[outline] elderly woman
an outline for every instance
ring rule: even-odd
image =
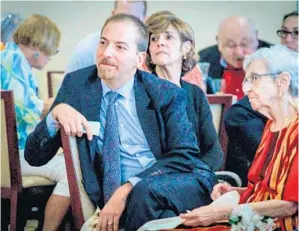
[[[241,196],[240,204],[247,204],[254,211],[261,215],[276,218],[275,225],[284,231],[290,231],[298,227],[298,219],[296,214],[298,203],[298,53],[295,52],[281,45],[277,45],[270,48],[264,48],[260,49],[246,59],[244,63],[244,68],[246,71],[246,75],[243,85],[243,90],[247,94],[253,109],[258,111],[267,116],[268,120],[263,133],[262,139],[248,174],[248,186],[245,188],[235,188],[225,184],[217,184],[214,188],[211,196],[214,200],[222,194],[233,190],[237,190]],[[214,205],[209,205],[194,210],[190,213],[180,215],[185,220],[184,224],[188,226],[208,225],[217,221],[228,218],[234,209],[239,206],[228,206],[218,207]]]
[[[298,52],[298,11],[294,11],[290,13],[285,15],[282,22],[281,29],[279,30],[277,30],[277,34],[281,39],[281,44],[285,45],[289,48]]]
[[[60,39],[60,32],[56,25],[52,21],[45,17],[40,15],[32,15],[20,25],[13,36],[14,42],[8,42],[5,48],[1,53],[1,89],[6,90],[13,90],[14,96],[17,125],[18,140],[22,175],[33,175],[45,177],[57,182],[54,190],[46,205],[45,217],[43,230],[57,230],[57,229],[69,206],[70,202],[68,185],[65,167],[64,158],[62,155],[57,155],[45,165],[40,167],[33,167],[28,164],[24,157],[24,150],[27,137],[34,129],[36,125],[40,122],[41,118],[48,110],[51,104],[52,99],[44,101],[38,98],[36,80],[32,72],[32,67],[41,70],[45,66],[53,55],[57,53]]]
[[[196,135],[201,152],[201,160],[208,164],[213,171],[217,170],[222,166],[223,156],[217,135],[213,124],[211,111],[208,102],[202,89],[192,84],[185,82],[181,77],[195,67],[198,61],[195,49],[194,33],[191,27],[185,22],[175,16],[175,15],[168,11],[162,11],[154,14],[146,21],[146,25],[149,31],[150,39],[146,64],[152,73],[163,79],[165,79],[183,88],[189,96],[189,102],[187,108],[189,118],[192,123],[194,131]]]

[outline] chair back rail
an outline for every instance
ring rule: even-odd
[[[48,93],[48,97],[55,97],[63,80],[64,76],[64,71],[48,71],[47,73],[47,77]]]

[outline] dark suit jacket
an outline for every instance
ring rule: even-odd
[[[222,78],[224,68],[220,65],[220,61],[221,55],[218,49],[218,45],[214,45],[203,49],[198,52],[200,60],[200,62],[207,62],[211,64],[209,70],[209,77],[216,78]],[[269,43],[261,40],[259,40],[259,44],[258,48],[265,47],[270,47],[272,44]]]
[[[203,93],[202,89],[192,84],[185,81],[181,81],[181,85],[183,89],[187,92],[188,96],[188,100],[187,111],[189,119],[193,126],[194,133],[196,134],[201,154],[202,155],[201,160],[208,164],[210,168],[214,171],[218,170],[222,167],[223,163],[223,154],[215,128],[213,123],[211,109],[210,111],[210,106],[204,92]]]
[[[226,166],[226,170],[231,171],[237,173],[241,178],[243,183],[243,187],[247,185],[247,174],[250,166],[255,155],[257,149],[260,143],[264,127],[267,121],[267,118],[258,112],[253,110],[247,96],[245,96],[238,102],[231,107],[227,112],[225,116],[224,121],[229,142],[228,143],[228,148]]]
[[[165,174],[178,173],[188,173],[192,172],[198,176],[198,180],[208,192],[212,190],[213,185],[216,181],[214,175],[205,163],[199,160],[199,149],[197,145],[197,140],[187,116],[186,107],[186,95],[184,91],[168,81],[159,79],[152,75],[138,70],[135,75],[134,89],[135,93],[137,114],[149,145],[157,161],[154,165],[147,169],[137,175],[141,179]],[[100,107],[102,95],[101,81],[99,77],[98,79],[96,66],[91,66],[68,74],[65,78],[52,108],[59,103],[67,103],[83,114],[87,120],[94,121],[99,121],[100,117]],[[102,193],[101,189],[103,168],[101,155],[96,155],[96,138],[89,142],[85,136],[77,139],[80,160],[85,190],[93,202],[103,208],[102,199]],[[61,144],[61,139],[59,131],[53,138],[49,136],[45,119],[40,122],[40,123],[27,139],[25,154],[25,158],[32,166],[40,166],[46,163],[54,156]]]

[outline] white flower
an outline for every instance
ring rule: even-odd
[[[236,207],[232,212],[230,217],[230,221],[232,225],[231,231],[254,231],[257,229],[256,228],[261,231],[272,231],[274,223],[272,219],[270,218],[264,219],[264,216],[262,216],[256,212],[252,210],[252,209],[248,204],[244,204]]]

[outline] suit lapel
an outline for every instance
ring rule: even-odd
[[[160,132],[157,119],[156,112],[155,112],[153,103],[149,97],[144,85],[139,79],[137,73],[135,76],[134,88],[137,113],[141,126],[146,138],[150,148],[156,158],[157,158],[161,155]]]

